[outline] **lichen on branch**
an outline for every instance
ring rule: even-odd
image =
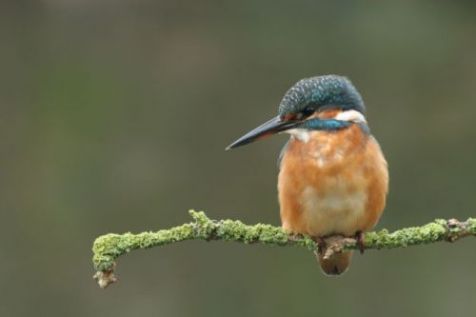
[[[144,232],[137,234],[128,233],[120,234],[108,234],[98,237],[95,241],[93,247],[93,263],[97,272],[94,277],[102,289],[116,281],[114,274],[115,262],[118,257],[133,250],[150,248],[187,240],[204,240],[209,241],[213,240],[234,241],[248,244],[257,243],[285,246],[300,246],[312,251],[317,250],[318,246],[310,237],[299,235],[289,235],[280,228],[267,224],[247,225],[238,220],[213,220],[208,218],[204,212],[198,212],[191,210],[189,212],[194,221],[179,226],[154,232]],[[476,219],[470,218],[463,222],[453,219],[447,220],[439,219],[420,227],[413,227],[401,229],[390,233],[386,229],[376,232],[365,233],[364,242],[365,249],[397,248],[443,241],[448,241],[452,242],[470,235],[476,236]],[[357,241],[353,238],[338,236],[332,236],[332,246],[325,251],[328,256],[336,252],[358,248]]]

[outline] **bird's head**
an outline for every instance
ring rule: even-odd
[[[350,81],[346,77],[334,75],[321,76],[303,79],[299,81],[287,91],[279,105],[277,116],[265,123],[249,132],[228,146],[227,149],[235,148],[252,142],[261,138],[281,132],[290,132],[298,130],[336,130],[347,127],[354,121],[358,121],[365,122],[364,114],[365,110],[364,103],[359,93]],[[339,115],[335,118],[327,119],[319,119],[315,114],[328,110],[337,110],[343,114],[346,113],[352,115]]]

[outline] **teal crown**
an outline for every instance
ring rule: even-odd
[[[312,112],[327,108],[339,108],[343,110],[354,110],[365,113],[365,106],[361,96],[348,78],[336,75],[325,75],[321,76],[303,79],[298,82],[287,91],[279,106],[279,115],[294,114],[304,112]]]

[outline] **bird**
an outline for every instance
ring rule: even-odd
[[[316,256],[323,272],[327,275],[339,275],[345,272],[350,264],[353,252],[345,251],[325,257],[322,251],[326,246],[326,237],[337,235],[356,238],[361,254],[364,249],[364,234],[377,224],[385,208],[389,179],[388,165],[379,144],[371,132],[365,116],[366,108],[361,95],[347,77],[338,75],[323,75],[300,80],[287,91],[279,104],[277,116],[247,133],[225,148],[230,150],[279,133],[286,133],[291,136],[279,156],[278,193],[282,229],[289,234],[303,234],[312,237],[319,247]]]

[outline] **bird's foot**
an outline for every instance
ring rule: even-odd
[[[365,249],[364,240],[364,233],[361,231],[357,231],[355,235],[356,243],[359,250],[361,254],[363,254]]]
[[[321,237],[312,237],[312,238],[317,245],[318,246],[317,250],[317,254],[322,256],[327,248],[327,243],[325,239]]]

